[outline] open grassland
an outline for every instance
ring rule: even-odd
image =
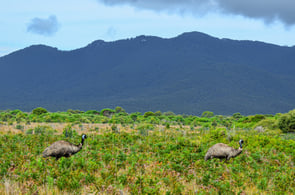
[[[257,117],[261,120],[256,120],[257,116],[241,120],[230,118],[194,118],[189,121],[187,117],[179,121],[166,118],[155,124],[147,117],[143,120],[130,123],[118,122],[112,117],[108,119],[107,123],[45,122],[38,120],[48,116],[44,115],[37,117],[36,122],[3,120],[0,127],[0,192],[4,194],[132,194],[225,194],[295,194],[295,143],[293,134],[284,134],[278,129],[271,129],[269,122],[277,120],[274,116]],[[81,151],[69,158],[62,158],[57,161],[53,158],[44,159],[41,152],[54,141],[65,140],[79,144],[83,132],[88,136]],[[226,162],[215,159],[208,161],[204,161],[204,156],[210,146],[221,141],[237,149],[239,138],[245,141],[242,154]],[[269,125],[262,130],[254,130],[255,124],[265,124]],[[231,121],[231,127],[224,127]]]

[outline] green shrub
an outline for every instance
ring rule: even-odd
[[[250,122],[255,122],[256,123],[266,118],[264,115],[258,114],[250,117]]]
[[[40,115],[48,112],[45,108],[39,107],[37,108],[36,108],[31,112],[36,115]]]
[[[67,125],[63,130],[63,135],[66,137],[70,137],[71,138],[77,135],[77,134],[76,130],[72,130],[72,126],[71,125]]]
[[[105,109],[102,109],[100,113],[102,116],[111,117],[115,112],[116,111],[108,108]]]
[[[278,128],[277,121],[276,119],[272,118],[267,118],[265,119],[264,119],[258,122],[255,126],[255,127],[259,126],[263,126],[261,127],[266,128],[270,130],[273,130]]]
[[[295,132],[295,110],[293,110],[287,113],[282,115],[279,120],[278,125],[281,130],[285,133],[290,132]]]
[[[236,120],[240,120],[238,119],[245,117],[239,113],[235,113],[231,116]]]
[[[15,128],[22,131],[24,130],[24,126],[19,124],[17,124]]]
[[[155,113],[151,112],[153,111],[149,111],[144,113],[144,118],[147,118],[151,116],[155,116]]]
[[[140,135],[145,136],[147,136],[149,131],[150,130],[154,130],[154,125],[150,124],[141,124],[143,125],[139,125],[137,128],[138,132],[139,130]]]
[[[48,135],[52,135],[54,132],[54,130],[49,126],[38,126],[34,128],[34,134]]]
[[[112,132],[115,133],[119,133],[119,127],[118,129],[117,125],[113,124],[111,127]]]
[[[210,118],[214,116],[214,113],[210,111],[204,111],[201,116],[201,117]]]
[[[30,135],[28,134],[33,134],[33,129],[29,129],[26,131],[26,134]]]

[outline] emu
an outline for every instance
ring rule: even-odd
[[[244,141],[242,139],[239,141],[240,147],[237,149],[235,149],[227,145],[222,143],[218,143],[209,148],[204,158],[205,162],[206,161],[209,159],[215,158],[219,158],[220,160],[224,159],[228,160],[237,156],[242,153],[242,145]]]
[[[44,150],[43,152],[43,156],[44,158],[49,157],[55,157],[56,159],[57,160],[62,157],[69,157],[74,154],[80,151],[81,150],[84,143],[84,140],[88,137],[84,134],[83,133],[81,142],[77,145],[71,143],[63,140],[57,141],[55,142]]]

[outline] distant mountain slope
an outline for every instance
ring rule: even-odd
[[[284,47],[260,42],[220,39],[198,32],[190,32],[168,39],[150,36],[139,36],[135,38],[110,42],[96,41],[83,48],[70,51],[61,51],[55,48],[42,45],[34,45],[0,58],[0,110],[16,108],[29,111],[38,106],[42,106],[52,111],[72,109],[85,110],[121,106],[128,112],[141,111],[172,111],[176,113],[199,114],[208,109],[216,114],[231,114],[238,112],[245,114],[285,112],[295,108],[295,47]]]

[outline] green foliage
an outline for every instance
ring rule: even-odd
[[[138,126],[137,129],[139,131],[140,135],[145,136],[147,136],[149,131],[154,130],[154,125],[150,124],[142,124]]]
[[[242,116],[238,114],[234,116],[220,116],[200,117],[187,115],[161,114],[159,112],[135,113],[128,114],[117,108],[120,112],[110,111],[111,116],[107,117],[96,111],[82,112],[77,113],[73,111],[63,112],[36,114],[25,113],[18,110],[0,112],[0,126],[20,122],[10,127],[22,128],[26,122],[61,122],[69,124],[63,130],[64,139],[76,143],[80,142],[80,137],[75,129],[73,131],[73,125],[78,124],[82,128],[84,123],[109,123],[107,130],[102,128],[90,132],[82,150],[70,158],[61,158],[58,162],[53,159],[42,159],[42,150],[61,137],[50,126],[40,125],[21,134],[13,135],[9,133],[5,135],[0,134],[0,191],[5,189],[4,181],[14,182],[26,189],[25,193],[32,194],[46,186],[49,190],[58,189],[62,193],[85,194],[89,193],[108,194],[115,194],[122,190],[132,194],[193,194],[197,192],[201,194],[238,194],[243,192],[247,194],[266,194],[270,192],[276,194],[295,193],[294,169],[295,155],[295,147],[294,134],[281,134],[280,128],[286,132],[293,132],[294,110],[286,114]],[[227,162],[220,162],[217,158],[210,161],[204,161],[204,156],[209,147],[217,143],[225,143],[237,149],[239,138],[245,141],[242,154]],[[267,131],[259,133],[253,129],[257,126],[263,126]],[[132,132],[128,133],[118,128],[131,127]]]
[[[126,193],[145,194],[164,194],[168,192],[172,194],[193,194],[197,192],[201,194],[237,194],[241,192],[258,194],[273,193],[278,194],[295,193],[294,173],[295,140],[283,140],[278,136],[270,136],[262,134],[258,134],[254,131],[237,131],[230,143],[225,139],[226,129],[222,128],[204,132],[202,136],[198,134],[193,134],[186,136],[171,130],[163,134],[154,130],[147,135],[128,133],[106,133],[99,135],[91,135],[85,142],[82,150],[70,158],[61,158],[58,162],[54,159],[42,159],[42,152],[49,144],[60,139],[55,135],[8,135],[0,136],[0,143],[4,146],[0,148],[0,182],[8,179],[12,182],[20,182],[23,188],[33,192],[37,188],[41,189],[47,186],[48,190],[56,188],[62,192],[67,192],[75,194],[98,193],[116,194],[120,190],[127,190]],[[243,153],[228,162],[222,162],[217,159],[209,161],[204,161],[204,156],[209,147],[218,142],[222,142],[234,147],[238,147],[237,141],[241,138],[245,140]],[[139,129],[155,129],[155,125],[143,124]],[[30,181],[33,185],[25,186]],[[74,143],[79,141],[73,139]]]
[[[130,116],[130,118],[134,121],[136,121],[139,115],[140,114],[135,113],[131,113]]]
[[[83,111],[77,110],[68,109],[67,112],[73,114],[79,114],[83,113]]]
[[[272,118],[267,118],[265,119],[264,119],[258,122],[255,126],[263,126],[261,127],[266,128],[270,130],[274,130],[278,128],[278,123],[276,119]]]
[[[119,113],[124,114],[127,112],[121,107],[117,106],[115,109],[115,113]]]
[[[73,130],[71,125],[68,125],[64,128],[63,133],[64,137],[68,137],[71,138],[77,136],[77,134],[76,130]]]
[[[162,112],[161,111],[157,111],[154,113],[156,117],[157,115],[158,117],[162,115]]]
[[[35,115],[40,115],[44,114],[48,112],[45,108],[39,107],[37,108],[36,108],[31,112]]]
[[[116,112],[114,110],[107,108],[106,109],[102,109],[100,113],[102,116],[110,117]]]
[[[38,126],[34,128],[34,133],[37,134],[47,135],[51,135],[56,131],[54,130],[49,126]]]
[[[249,118],[250,122],[255,122],[256,123],[266,118],[264,115],[258,114],[253,116],[252,116]]]
[[[115,133],[119,133],[119,127],[118,129],[117,125],[113,124],[111,127],[112,132]]]
[[[234,113],[232,116],[233,118],[237,120],[241,118],[244,118],[242,117],[244,116],[239,113]]]
[[[28,129],[26,132],[26,134],[33,134],[34,130],[32,129]]]
[[[144,113],[144,118],[150,117],[151,116],[155,116],[155,113],[151,112],[153,111],[149,111]]]
[[[295,132],[295,110],[291,110],[291,111],[287,113],[282,115],[279,120],[278,125],[281,130],[286,133],[287,132]]]
[[[202,117],[210,118],[214,116],[214,113],[210,111],[204,111],[201,116]]]
[[[86,114],[100,114],[100,112],[95,110],[89,110],[84,113]]]
[[[19,124],[17,124],[15,128],[20,130],[23,131],[24,130],[24,126]]]
[[[168,112],[164,112],[163,115],[166,116],[174,116],[175,114],[175,113],[171,111],[166,111]]]

